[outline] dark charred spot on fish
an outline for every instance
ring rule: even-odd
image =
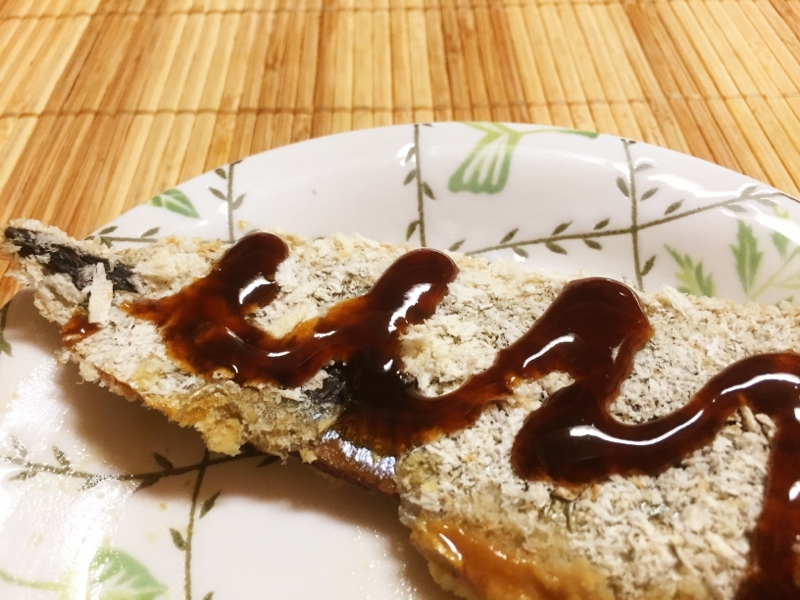
[[[344,405],[350,397],[351,393],[348,388],[345,369],[339,362],[323,369],[326,375],[321,387],[307,391],[306,395],[310,401],[316,405]]]
[[[45,234],[27,229],[8,226],[5,231],[6,240],[20,248],[18,254],[21,259],[35,257],[48,274],[63,274],[68,276],[77,289],[83,289],[92,282],[92,266],[102,264],[108,278],[112,283],[115,291],[137,292],[133,282],[133,271],[127,266],[118,262],[113,263],[107,259],[78,249],[68,245],[54,242]]]

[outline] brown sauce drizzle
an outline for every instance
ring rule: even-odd
[[[575,382],[555,393],[543,406],[529,416],[514,441],[511,460],[518,474],[529,479],[546,479],[568,485],[588,484],[615,474],[658,474],[709,442],[735,410],[744,404],[773,418],[778,428],[773,442],[764,505],[755,530],[750,565],[737,596],[739,600],[800,597],[800,559],[794,549],[800,538],[800,355],[790,353],[753,356],[730,366],[704,386],[685,407],[659,419],[639,425],[622,424],[607,411],[632,368],[634,355],[653,334],[636,294],[625,285],[606,279],[592,278],[571,282],[524,336],[498,354],[492,366],[450,393],[432,399],[421,395],[403,374],[399,338],[408,326],[430,318],[457,274],[457,266],[445,255],[427,248],[406,253],[390,267],[367,294],[338,303],[323,316],[300,324],[285,337],[275,338],[248,322],[247,315],[276,298],[275,272],[288,253],[285,242],[269,233],[247,235],[227,252],[208,275],[170,297],[128,305],[128,312],[157,324],[173,357],[195,372],[209,377],[223,371],[240,384],[271,382],[290,387],[301,385],[331,361],[344,363],[351,397],[334,427],[341,438],[388,456],[474,423],[485,406],[508,397],[519,380],[537,378],[556,370],[570,373]]]
[[[98,332],[100,328],[99,324],[89,322],[88,315],[84,312],[79,310],[74,313],[66,324],[61,329],[62,340],[67,348],[71,348],[81,341]]]

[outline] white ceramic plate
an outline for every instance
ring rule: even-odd
[[[692,292],[772,303],[800,298],[800,204],[780,192],[728,170],[666,150],[613,137],[551,128],[483,123],[399,126],[328,137],[268,152],[220,168],[167,191],[97,232],[109,244],[144,244],[168,234],[237,239],[250,228],[278,228],[312,236],[341,231],[527,262],[530,266],[617,276],[650,291],[666,283]],[[21,293],[0,316],[0,598],[157,598],[210,600],[253,598],[376,599],[444,598],[409,545],[392,501],[324,478],[300,464],[259,466],[264,457],[205,457],[198,435],[171,425],[159,415],[80,382],[76,368],[56,363],[57,331],[37,316],[27,293]]]

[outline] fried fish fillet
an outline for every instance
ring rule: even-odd
[[[211,451],[235,455],[246,444],[281,457],[294,456],[322,470],[399,498],[399,513],[439,584],[465,598],[734,598],[752,567],[752,540],[763,504],[775,421],[743,405],[729,415],[711,440],[658,472],[607,476],[581,485],[521,476],[512,459],[516,433],[552,396],[576,381],[570,372],[554,369],[538,378],[518,378],[505,394],[474,412],[464,427],[432,433],[406,445],[382,446],[348,434],[340,423],[354,401],[351,378],[338,360],[330,361],[298,386],[269,380],[245,381],[229,368],[200,371],[176,353],[155,320],[138,316],[130,307],[167,299],[213,272],[229,248],[228,244],[170,237],[148,246],[119,250],[104,246],[97,240],[77,241],[58,230],[33,221],[17,221],[3,229],[3,250],[16,261],[15,278],[35,288],[35,304],[45,317],[62,327],[65,359],[76,361],[83,377],[166,414],[172,421],[198,430]],[[684,407],[696,392],[736,361],[762,354],[800,350],[800,310],[786,303],[776,307],[685,296],[666,286],[659,294],[638,292],[635,296],[652,329],[652,337],[632,356],[633,364],[609,410],[616,421],[631,425],[651,423]],[[406,326],[398,337],[403,378],[423,398],[445,397],[493,367],[499,351],[514,346],[575,278],[452,254],[457,273],[431,315]],[[279,341],[324,320],[340,304],[367,294],[390,266],[410,249],[339,234],[313,240],[281,233],[288,250],[274,273],[275,288],[268,303],[256,303],[247,314],[248,325]]]

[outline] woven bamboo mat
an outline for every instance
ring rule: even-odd
[[[81,236],[155,194],[199,173],[253,153],[328,133],[413,121],[476,120],[531,122],[595,130],[655,143],[724,165],[797,195],[800,183],[800,3],[793,0],[159,0],[0,0],[0,223],[21,216],[40,218]],[[8,281],[0,286],[0,304],[12,292]]]

